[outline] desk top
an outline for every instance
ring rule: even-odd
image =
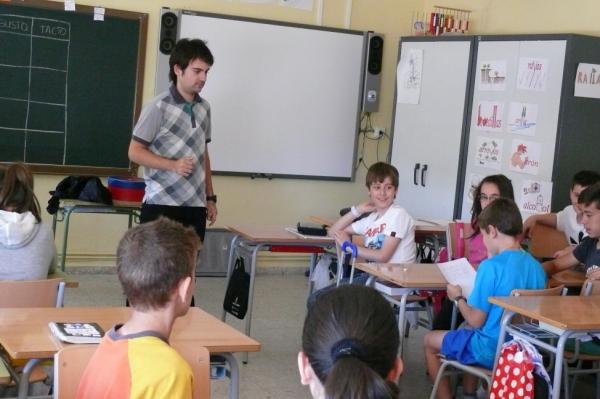
[[[286,230],[284,226],[267,226],[245,225],[230,225],[225,227],[236,234],[240,235],[244,240],[252,242],[278,243],[287,244],[300,244],[307,245],[314,244],[320,246],[329,244],[333,246],[335,242],[333,238],[327,237],[303,238]]]
[[[73,278],[73,276],[66,273],[58,269],[53,272],[55,273],[48,274],[48,279],[58,278],[62,278],[65,282],[65,286],[69,288],[75,288],[79,287],[79,285],[78,281]]]
[[[586,277],[585,272],[572,270],[565,270],[552,275],[549,284],[551,286],[555,286],[563,284],[568,287],[581,287],[585,281]]]
[[[600,329],[600,296],[522,296],[520,297],[493,297],[489,298],[489,302],[497,305],[514,312],[545,323],[563,330],[596,330]]]
[[[10,356],[15,359],[50,358],[64,346],[69,346],[53,337],[47,324],[52,321],[63,322],[96,322],[107,331],[115,324],[125,322],[131,313],[131,308],[119,307],[97,307],[85,308],[70,307],[66,308],[0,308],[0,343]],[[198,308],[190,308],[187,315],[177,319],[170,337],[170,342],[181,341],[196,341],[199,345],[204,346],[212,353],[227,352],[256,352],[260,350],[261,344]]]
[[[415,219],[415,233],[426,234],[444,234],[446,233],[448,221],[433,220]],[[309,219],[314,222],[329,227],[334,223],[336,219],[332,218],[325,217],[319,216],[309,216]]]
[[[380,279],[391,282],[402,287],[409,288],[446,288],[447,282],[445,278],[440,271],[437,264],[426,264],[422,263],[410,264],[367,263],[356,263],[355,267]]]
[[[117,209],[124,210],[141,210],[141,203],[123,202],[116,202],[112,205],[108,205],[101,203],[86,201],[71,199],[65,199],[59,201],[59,209],[65,209],[69,210],[76,209],[82,210],[89,209],[98,209],[100,213],[103,210]]]

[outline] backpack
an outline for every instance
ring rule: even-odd
[[[112,197],[110,191],[104,186],[99,178],[94,176],[68,176],[61,181],[54,190],[48,193],[52,196],[48,202],[47,210],[50,214],[54,214],[58,211],[60,199],[75,199],[112,205]]]

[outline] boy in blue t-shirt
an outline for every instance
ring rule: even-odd
[[[478,221],[488,253],[488,259],[483,261],[478,268],[473,290],[468,299],[464,297],[460,286],[448,284],[447,289],[448,297],[453,301],[470,327],[449,331],[432,331],[426,334],[424,339],[425,351],[428,373],[432,379],[436,378],[441,363],[438,354],[443,354],[446,358],[459,361],[464,364],[482,366],[492,370],[498,339],[503,308],[488,302],[488,297],[499,296],[507,296],[515,289],[543,289],[546,284],[546,276],[542,267],[531,255],[521,249],[518,237],[522,231],[522,220],[519,210],[512,200],[500,197],[483,210]],[[463,391],[465,398],[475,397],[475,380],[465,375]],[[437,397],[443,399],[452,398],[447,377],[440,384]]]

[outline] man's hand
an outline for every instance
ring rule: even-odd
[[[216,222],[217,216],[217,208],[215,203],[211,201],[207,201],[207,219],[209,222],[209,226],[211,226]]]
[[[462,295],[462,288],[458,285],[448,284],[447,287],[447,295],[449,299],[453,301],[457,297]]]
[[[172,170],[181,176],[187,177],[192,173],[194,166],[196,162],[195,158],[192,156],[187,156],[174,161],[174,166]]]

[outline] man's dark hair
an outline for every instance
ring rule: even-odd
[[[506,235],[513,237],[517,237],[522,231],[523,224],[521,215],[517,206],[513,200],[500,197],[487,206],[481,213],[478,219],[479,228],[487,232],[490,225],[496,227],[497,230]]]
[[[583,170],[576,173],[573,177],[572,182],[571,189],[573,189],[575,185],[579,185],[583,187],[587,187],[599,182],[600,182],[600,174],[594,171],[588,170]]]
[[[591,185],[581,192],[578,199],[578,203],[587,206],[591,205],[593,203],[597,209],[600,209],[600,182]]]
[[[194,278],[194,274],[200,241],[194,230],[185,227],[179,223],[166,218],[162,217],[157,220],[139,225],[127,231],[119,244],[117,252],[117,273],[123,289],[126,296],[133,307],[140,310],[159,309],[167,304],[173,291],[181,281],[187,277]]]
[[[397,189],[399,184],[399,175],[397,169],[393,165],[382,162],[377,162],[369,167],[366,177],[366,187],[369,188],[372,184],[377,183],[382,183],[386,177],[390,178],[393,186]]]
[[[198,39],[181,39],[176,44],[170,56],[169,63],[170,68],[169,77],[171,81],[175,84],[177,83],[177,77],[174,71],[174,66],[177,65],[183,70],[187,68],[190,62],[196,59],[199,59],[212,66],[214,62],[213,56],[205,41]]]

